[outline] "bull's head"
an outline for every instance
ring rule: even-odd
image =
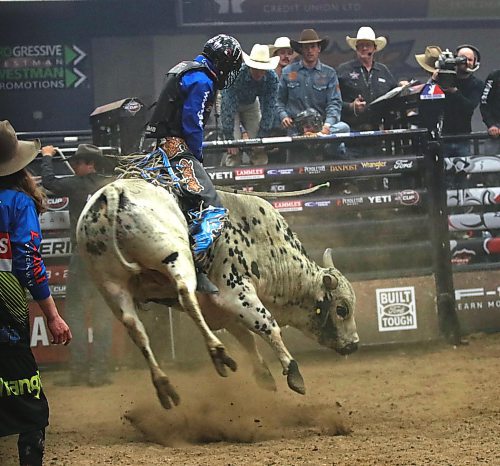
[[[339,353],[344,355],[349,354],[357,350],[359,339],[354,318],[355,304],[355,296],[353,288],[349,282],[334,266],[330,249],[328,247],[323,256],[324,266],[320,294],[316,303],[316,307],[310,321],[310,329],[321,345],[334,349]]]

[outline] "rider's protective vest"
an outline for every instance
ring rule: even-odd
[[[182,111],[185,98],[181,95],[180,82],[182,78],[187,72],[195,70],[203,71],[211,78],[211,71],[205,64],[194,61],[183,61],[172,68],[166,75],[166,79],[162,90],[149,123],[146,129],[146,136],[159,139],[165,137],[183,137],[182,116]],[[203,117],[204,126],[209,116],[212,105],[206,105]]]

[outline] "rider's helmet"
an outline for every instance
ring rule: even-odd
[[[239,72],[242,62],[242,49],[240,44],[234,37],[224,34],[220,34],[213,37],[206,42],[203,49],[202,54],[210,60],[216,68],[217,75],[217,85],[218,89],[224,89],[229,87],[235,80]]]
[[[307,108],[296,115],[294,119],[294,123],[299,134],[303,135],[304,134],[309,132],[313,132],[313,133],[321,131],[323,124],[323,120],[319,112],[313,108]]]

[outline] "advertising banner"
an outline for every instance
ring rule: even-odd
[[[240,167],[232,169],[227,167],[216,168],[211,166],[206,170],[215,185],[234,185],[236,181],[281,182],[285,176],[287,181],[300,180],[318,180],[342,178],[356,175],[365,176],[388,174],[396,175],[416,172],[422,169],[422,157],[410,155],[405,158],[395,157],[386,157],[382,159],[371,159],[355,161],[327,161],[316,163],[312,162],[305,165],[292,165],[284,167],[275,166],[269,167]],[[416,191],[412,191],[412,197]]]
[[[356,320],[361,344],[367,345],[402,342],[406,343],[410,342],[430,340],[438,337],[439,333],[436,304],[435,303],[435,285],[433,276],[416,276],[414,277],[359,281],[352,282],[357,297]]]
[[[454,279],[456,308],[461,328],[464,333],[469,333],[481,331],[500,331],[500,275],[499,270],[486,270],[470,272],[454,273]]]
[[[91,66],[89,55],[90,43],[14,43],[0,45],[0,106],[4,117],[9,119],[17,131],[25,131],[64,130],[80,129],[88,127],[88,117],[93,105],[93,95],[90,78]],[[78,111],[68,112],[68,107],[78,108]]]
[[[179,0],[180,26],[203,25],[222,22],[229,23],[247,24],[257,22],[261,23],[320,22],[329,21],[334,22],[367,19],[408,18],[419,18],[426,17],[428,9],[428,0],[421,0],[412,3],[411,7],[398,0],[384,0],[384,5],[382,9],[379,3],[372,0],[208,0],[201,2],[189,0]]]

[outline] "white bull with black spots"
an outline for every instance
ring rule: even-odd
[[[210,252],[209,278],[221,290],[218,295],[196,294],[196,275],[190,247],[187,224],[174,195],[142,180],[128,179],[113,182],[94,194],[81,214],[77,229],[79,250],[86,261],[90,273],[115,315],[124,325],[132,339],[146,358],[159,399],[165,409],[179,403],[179,396],[158,364],[149,344],[149,339],[138,315],[138,304],[153,300],[173,304],[189,315],[202,333],[217,372],[222,376],[227,376],[226,366],[235,372],[236,364],[212,330],[225,328],[236,337],[251,356],[256,380],[266,388],[276,389],[272,375],[257,349],[253,334],[261,336],[273,349],[280,361],[290,389],[305,394],[305,387],[297,363],[282,342],[280,326],[289,325],[316,339],[320,344],[334,349],[341,354],[349,354],[357,349],[358,339],[354,317],[355,297],[351,284],[333,265],[329,250],[325,254],[325,268],[319,266],[308,258],[301,244],[280,214],[268,203],[259,197],[220,192],[222,202],[229,212],[229,222]]]

